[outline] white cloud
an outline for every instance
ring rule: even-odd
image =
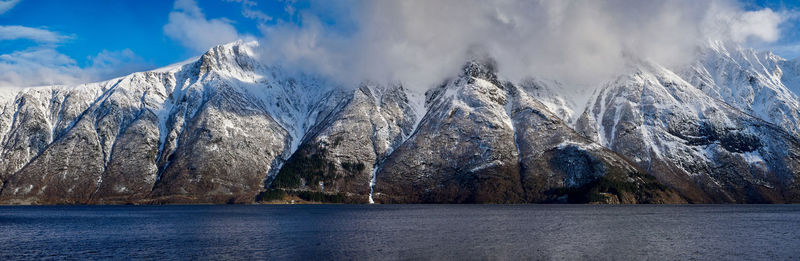
[[[769,9],[765,9],[763,10],[744,12],[742,13],[731,21],[732,35],[734,41],[743,42],[750,38],[754,38],[766,42],[772,42],[778,40],[780,33],[778,26],[784,19],[777,13]]]
[[[294,8],[295,0],[284,0],[285,3],[284,10],[288,15],[292,16],[295,14],[296,10],[295,6]]]
[[[780,36],[780,26],[791,14],[776,12],[768,8],[759,10],[747,11],[742,10],[736,5],[729,2],[713,2],[712,6],[709,10],[703,24],[705,32],[711,37],[724,39],[739,43],[756,42],[775,42]]]
[[[35,42],[35,46],[5,54],[0,54],[0,87],[22,87],[61,84],[72,84],[103,80],[144,69],[149,66],[145,61],[131,50],[113,51],[104,50],[89,59],[89,63],[83,66],[79,65],[73,58],[59,52],[56,48],[73,37],[45,29],[14,25],[0,25],[0,42],[4,41],[25,39]],[[17,3],[19,1],[0,1],[0,13]]]
[[[248,8],[243,8],[242,13],[243,16],[247,18],[253,19],[259,21],[260,23],[264,23],[272,20],[273,18],[270,16],[258,10],[256,10]]]
[[[207,19],[194,0],[176,0],[174,4],[174,9],[169,15],[169,21],[163,28],[166,35],[178,41],[183,45],[195,51],[204,51],[216,45],[231,42],[240,38],[240,36],[235,28],[228,19]]]
[[[254,9],[257,5],[257,3],[253,1],[247,0],[226,0],[224,1],[229,2],[240,3],[242,6],[242,15],[246,18],[257,20],[258,22],[263,23],[273,20],[274,18],[261,11]]]
[[[74,60],[67,56],[62,54],[51,48],[38,49],[34,48],[7,54],[0,55],[0,86],[5,87],[19,87],[79,82],[84,80],[80,69]]]
[[[21,1],[19,0],[0,0],[0,15],[3,14],[11,9],[17,4]]]
[[[0,42],[10,40],[26,39],[36,42],[35,46],[5,54],[0,54],[0,87],[21,87],[60,84],[71,84],[102,80],[122,75],[146,68],[148,63],[128,49],[120,51],[109,51],[105,50],[90,58],[90,62],[85,66],[81,66],[72,58],[59,52],[56,48],[67,40],[71,38],[62,34],[44,29],[13,25],[7,26],[0,25]]]
[[[0,87],[22,87],[61,84],[75,84],[103,80],[144,69],[149,65],[143,59],[137,56],[129,49],[115,52],[104,50],[90,59],[88,66],[82,67],[72,58],[61,53],[53,48],[45,47],[34,47],[23,50],[0,55]]]
[[[32,40],[39,43],[59,43],[69,38],[56,32],[51,31],[43,29],[22,26],[12,25],[8,26],[0,25],[0,41],[5,40],[28,39]]]
[[[134,72],[141,71],[151,67],[145,60],[137,55],[131,49],[124,49],[120,51],[112,51],[104,50],[94,56],[90,57],[90,63],[88,67],[83,68],[86,74],[88,74],[91,80],[103,80],[121,76]]]
[[[403,1],[314,1],[310,10],[298,10],[301,25],[283,22],[273,26],[263,26],[262,55],[267,62],[302,70],[312,70],[350,85],[365,79],[381,81],[403,81],[409,88],[426,89],[453,75],[476,49],[496,59],[503,76],[512,80],[532,76],[549,78],[576,85],[596,84],[624,71],[631,58],[652,60],[670,66],[682,64],[692,58],[697,45],[706,43],[709,38],[742,43],[750,40],[775,41],[780,35],[781,14],[768,9],[747,12],[735,1],[648,1],[626,0],[589,1],[479,0],[440,0],[434,1],[407,0]],[[337,23],[343,20],[354,21],[357,27],[354,32],[338,30],[319,18],[331,13],[313,12],[313,5],[330,5],[353,10],[338,14]],[[332,8],[317,8],[324,11]]]

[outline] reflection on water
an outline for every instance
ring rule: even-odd
[[[104,206],[0,207],[0,260],[53,258],[82,259],[121,259],[144,258],[194,259],[372,259],[601,259],[798,259],[800,255],[800,205],[630,206],[556,205],[222,205],[218,206]]]

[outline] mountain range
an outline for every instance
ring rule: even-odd
[[[79,85],[0,89],[0,204],[149,204],[172,203],[247,203],[288,199],[353,203],[784,203],[800,201],[800,62],[715,41],[697,50],[696,62],[671,69],[648,61],[632,60],[627,71],[579,99],[559,82],[532,77],[518,82],[501,79],[497,64],[489,56],[466,60],[460,72],[425,92],[407,86],[367,82],[344,88],[322,77],[285,70],[278,65],[262,64],[256,56],[257,42],[238,42],[214,47],[199,58],[152,71],[135,73],[108,81]]]

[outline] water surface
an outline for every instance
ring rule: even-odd
[[[457,259],[461,260],[504,259],[590,259],[594,260],[615,259],[637,260],[652,259],[708,260],[731,259],[800,259],[800,205],[697,205],[675,206],[653,205],[619,206],[573,205],[222,205],[216,206],[195,205],[187,206],[0,206],[0,260],[29,259],[199,259],[208,260],[231,259],[289,259],[293,260],[326,259]]]

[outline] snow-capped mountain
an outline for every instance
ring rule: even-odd
[[[579,120],[580,132],[633,161],[666,184],[676,189],[693,202],[769,202],[793,200],[797,197],[795,178],[798,172],[797,165],[800,161],[800,143],[797,138],[779,127],[745,113],[718,99],[713,98],[665,68],[651,64],[642,64],[637,72],[619,78],[602,88]]]
[[[585,202],[592,201],[633,203],[682,202],[681,198],[669,189],[659,187],[651,177],[618,155],[577,134],[541,103],[512,83],[499,81],[492,60],[469,61],[461,75],[428,92],[428,112],[412,136],[387,159],[378,172],[376,186],[377,198],[389,202],[543,202],[556,201]]]
[[[721,100],[742,111],[782,127],[794,135],[800,134],[800,102],[796,91],[788,87],[800,88],[793,80],[799,76],[790,62],[770,52],[758,52],[754,50],[728,45],[716,41],[710,42],[708,46],[699,50],[699,60],[688,68],[682,70],[679,75],[694,86],[713,98]],[[788,81],[783,79],[793,79]]]
[[[0,204],[92,203],[243,202],[288,197],[310,200],[354,202],[569,202],[642,203],[713,202],[799,202],[800,145],[797,130],[800,67],[777,56],[717,45],[704,49],[700,61],[676,73],[653,63],[638,63],[632,72],[604,85],[586,102],[565,91],[557,82],[531,79],[516,83],[503,80],[490,58],[467,61],[461,73],[422,94],[398,84],[388,86],[367,82],[357,86],[338,86],[322,77],[285,71],[280,66],[258,63],[256,42],[238,42],[215,47],[197,59],[156,70],[91,84],[0,90]]]
[[[369,202],[376,171],[380,163],[411,135],[418,116],[411,106],[405,90],[402,86],[381,86],[366,84],[353,91],[336,94],[322,102],[331,106],[312,128],[308,130],[300,148],[288,159],[271,183],[273,188],[308,190],[331,193],[347,193],[351,199],[362,202]]]
[[[7,203],[73,203],[117,201],[155,200],[201,202],[226,200],[249,201],[263,188],[266,175],[289,156],[313,121],[317,96],[327,92],[318,80],[308,77],[288,77],[278,69],[254,63],[252,52],[256,44],[239,42],[213,48],[197,60],[153,71],[138,73],[104,82],[75,86],[61,86],[29,88],[4,95],[2,117],[3,132],[2,147],[3,187],[0,198]]]

